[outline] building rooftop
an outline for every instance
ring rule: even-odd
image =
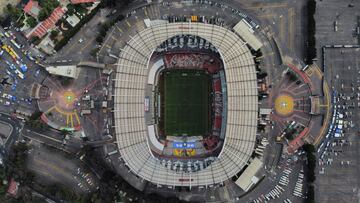
[[[245,191],[248,191],[252,185],[257,184],[255,183],[259,180],[258,179],[255,175],[260,168],[261,168],[263,164],[261,160],[257,158],[254,158],[250,165],[249,165],[238,179],[235,183],[236,184]]]
[[[233,28],[235,32],[241,36],[254,50],[257,50],[261,48],[262,46],[262,44],[260,40],[254,35],[254,31],[247,21],[243,19],[237,23]]]
[[[13,179],[11,179],[7,192],[9,194],[13,196],[16,196],[17,195],[19,183],[17,182]]]
[[[26,36],[28,39],[32,37],[32,36],[36,36],[40,38],[41,38],[50,30],[55,27],[55,25],[58,21],[58,20],[62,18],[66,11],[66,8],[63,8],[59,6],[60,7],[55,8],[54,10],[49,17],[45,20],[41,22],[26,35]]]
[[[76,66],[69,66],[63,65],[65,66],[50,66],[45,69],[50,73],[50,74],[62,76],[67,77],[73,78],[77,78],[78,76],[78,70]]]
[[[71,0],[72,5],[73,4],[88,3],[92,3],[98,1],[96,0]]]
[[[66,19],[67,22],[73,27],[75,27],[80,21],[80,19],[75,15],[70,15],[72,16],[68,16]]]
[[[37,1],[29,0],[29,2],[25,5],[24,9],[23,9],[25,13],[30,15],[36,18],[37,18],[38,15],[41,8],[40,7]]]

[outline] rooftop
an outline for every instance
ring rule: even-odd
[[[88,3],[92,3],[98,1],[96,0],[71,0],[72,5],[73,4]]]
[[[59,6],[60,7],[55,8],[54,10],[49,17],[45,20],[41,22],[33,29],[25,36],[29,39],[33,36],[36,36],[40,38],[42,38],[50,29],[54,28],[57,21],[61,19],[65,13],[66,11],[66,7],[65,9]]]
[[[24,12],[36,18],[38,15],[41,8],[40,7],[37,1],[29,0],[29,1],[25,6],[23,10],[24,10]]]
[[[50,66],[45,69],[50,73],[50,74],[62,76],[67,77],[73,78],[77,78],[78,76],[78,71],[76,66]]]

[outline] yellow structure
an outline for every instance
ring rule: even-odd
[[[196,154],[196,150],[194,149],[186,149],[186,155],[189,156],[195,156]]]
[[[173,152],[174,155],[180,157],[183,155],[183,149],[174,149]]]
[[[75,101],[76,97],[75,93],[71,91],[66,91],[63,93],[63,97],[64,103],[66,103],[68,105],[73,105],[74,101]]]
[[[197,22],[198,20],[198,16],[191,16],[191,21],[193,22]]]
[[[276,113],[282,116],[287,116],[293,112],[294,110],[294,100],[292,96],[284,94],[280,95],[275,99],[275,109]]]

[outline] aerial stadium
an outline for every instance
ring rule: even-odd
[[[214,24],[194,23],[167,23],[150,26],[134,35],[121,52],[117,64],[117,70],[115,82],[114,109],[116,140],[121,157],[130,171],[138,177],[157,185],[171,186],[205,187],[222,183],[236,176],[251,162],[256,140],[258,108],[258,96],[256,72],[254,57],[251,50],[258,50],[262,45],[260,41],[253,33],[254,26],[242,19],[232,30]]]

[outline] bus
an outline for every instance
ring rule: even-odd
[[[7,38],[8,36],[8,38],[12,36],[7,32],[5,30],[5,33],[4,33]]]
[[[22,72],[17,69],[15,71],[15,72],[19,78],[24,79],[25,77],[23,73],[20,73]]]
[[[16,48],[21,49],[21,46],[13,39],[10,40],[11,42]]]
[[[20,58],[18,54],[15,52],[13,48],[8,46],[8,47],[10,51],[11,52],[13,53],[11,54],[15,56],[13,57]]]

